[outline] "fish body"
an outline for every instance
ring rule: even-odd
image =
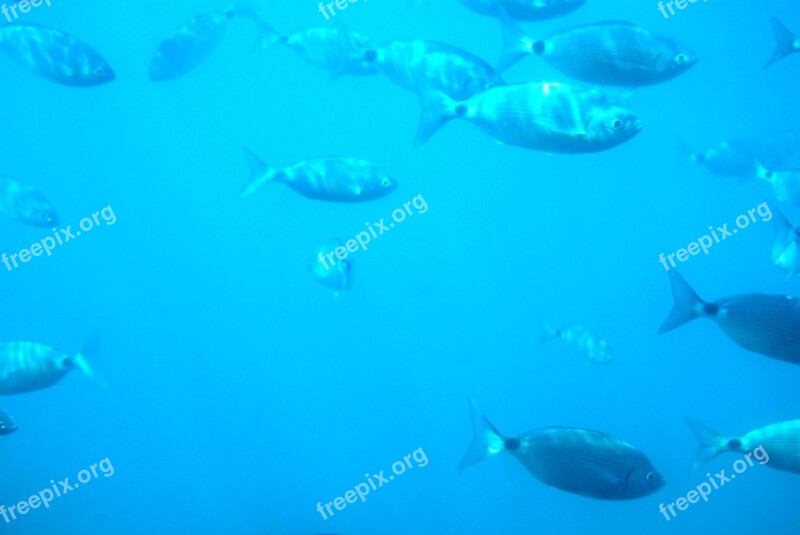
[[[514,19],[526,21],[544,20],[565,15],[575,10],[584,4],[586,0],[459,0],[460,3],[475,12],[490,16],[498,16],[504,11]]]
[[[789,273],[787,277],[800,272],[800,228],[796,228],[779,210],[775,216],[773,223],[775,230],[775,234],[772,251],[772,263],[777,267]]]
[[[31,186],[7,176],[0,176],[0,212],[5,214],[24,223],[40,227],[50,227],[59,223],[58,217],[53,207],[43,194]]]
[[[733,340],[743,348],[780,360],[800,365],[800,299],[783,295],[774,295],[752,294],[724,298],[712,303],[703,301],[675,270],[670,270],[668,274],[670,278],[675,304],[667,319],[661,327],[659,333],[665,333],[698,317],[706,317],[712,320]]]
[[[503,18],[504,52],[498,67],[501,71],[528,54],[538,55],[556,68],[574,79],[593,84],[629,87],[638,87],[665,82],[689,70],[697,61],[697,57],[690,49],[673,38],[655,33],[626,21],[608,21],[571,27],[552,34],[539,41],[532,40],[508,18]]]
[[[800,38],[787,28],[776,18],[772,17],[771,22],[776,44],[776,48],[772,55],[769,59],[764,68],[768,68],[778,61],[791,54],[800,51]]]
[[[800,206],[800,169],[791,169],[769,170],[763,167],[758,170],[757,177],[771,184],[774,192],[779,201],[792,204],[796,206]]]
[[[42,344],[30,342],[10,342],[0,344],[0,395],[18,394],[48,388],[57,383],[73,370],[78,369],[90,377],[94,377],[85,356],[81,353],[76,355],[69,355]]]
[[[0,435],[8,435],[14,432],[18,429],[18,426],[14,419],[4,410],[0,410]]]
[[[417,136],[417,144],[421,144],[446,122],[456,117],[473,123],[499,142],[530,149],[558,153],[584,153],[609,149],[634,137],[641,129],[641,123],[633,112],[617,98],[599,89],[569,83],[551,82],[532,82],[494,87],[478,94],[466,101],[457,102],[432,89],[425,89],[419,93],[423,109]]]
[[[681,142],[681,150],[685,155],[685,161],[698,164],[715,174],[723,177],[748,178],[756,177],[761,167],[760,156],[765,149],[764,145],[758,141],[748,140],[733,140],[720,143],[701,152],[693,152]]]
[[[433,88],[444,93],[453,99],[464,100],[488,88],[504,84],[502,79],[491,65],[474,55],[460,48],[439,42],[420,40],[395,40],[384,45],[364,52],[365,61],[374,63],[378,70],[400,86],[411,91],[417,91],[418,80],[423,80]]]
[[[800,473],[800,420],[791,420],[768,425],[751,431],[741,436],[725,437],[691,419],[687,419],[688,424],[698,440],[700,446],[695,457],[694,468],[697,469],[719,455],[728,452],[746,453],[753,452],[760,463],[774,469],[795,473]]]
[[[75,37],[59,30],[31,23],[17,23],[0,27],[0,49],[18,65],[46,79],[62,85],[78,87],[88,87],[108,83],[115,79],[115,73],[111,67],[96,50]]]
[[[568,344],[577,352],[595,363],[606,364],[613,362],[614,358],[614,354],[606,340],[596,333],[585,327],[580,325],[573,325],[560,329],[556,329],[543,320],[540,320],[544,330],[544,333],[540,342],[543,344],[554,338],[560,338]]]
[[[309,262],[309,267],[313,275],[320,283],[334,291],[334,296],[338,297],[339,293],[351,288],[352,284],[353,270],[353,266],[352,261],[346,258],[342,260],[333,255],[332,257],[326,256],[330,253],[334,252],[337,248],[343,246],[341,240],[333,238],[326,241],[318,250],[315,258]]]
[[[347,203],[371,201],[386,196],[397,188],[397,184],[385,171],[368,161],[346,157],[317,158],[303,161],[280,170],[269,167],[249,149],[245,147],[244,152],[250,167],[250,177],[240,196],[248,196],[266,182],[282,182],[305,197],[318,200]]]
[[[626,500],[639,498],[652,494],[664,485],[663,477],[657,472],[646,455],[629,444],[607,433],[584,429],[561,427],[540,428],[510,439],[501,435],[481,412],[474,401],[470,400],[474,439],[460,466],[461,470],[486,458],[502,452],[509,453],[518,459],[537,479],[550,486],[572,493],[595,499],[608,500]]]

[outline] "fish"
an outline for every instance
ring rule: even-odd
[[[775,234],[772,251],[772,263],[777,267],[788,272],[787,279],[793,275],[800,272],[800,227],[795,227],[781,211],[777,210],[776,216],[773,221],[773,225],[775,230]]]
[[[789,163],[796,154],[800,148],[800,132],[791,130],[793,131],[782,131],[773,133],[762,141],[759,156],[759,160],[762,165],[769,169],[774,169],[784,167]]]
[[[21,222],[38,227],[49,227],[59,224],[59,219],[53,206],[42,193],[33,187],[8,176],[0,175],[0,212],[5,214]]]
[[[514,438],[508,438],[499,433],[491,423],[482,413],[474,400],[470,400],[470,411],[474,433],[473,440],[459,467],[459,471],[484,459],[503,452],[511,454],[519,461],[541,482],[564,491],[599,500],[627,500],[639,498],[652,494],[661,488],[665,482],[646,455],[629,444],[607,433],[586,429],[562,427],[552,427],[536,429]]]
[[[776,18],[772,16],[771,23],[776,44],[776,49],[765,65],[764,69],[769,68],[777,62],[790,54],[800,51],[800,39],[790,30],[785,26]]]
[[[642,128],[642,122],[615,94],[577,84],[557,82],[533,82],[500,86],[488,89],[464,101],[454,101],[444,94],[418,81],[419,93],[422,110],[415,145],[420,146],[450,119],[459,118],[473,123],[499,142],[528,149],[559,153],[585,153],[610,149],[636,136]]]
[[[687,418],[686,421],[699,443],[699,448],[696,453],[693,465],[695,471],[714,458],[726,452],[746,453],[751,452],[760,463],[773,469],[800,474],[800,420],[792,420],[771,424],[751,431],[741,436],[725,437],[694,420]]]
[[[440,42],[421,40],[395,40],[378,47],[365,50],[362,57],[369,64],[374,64],[379,71],[399,86],[410,91],[418,91],[418,80],[424,79],[428,85],[456,100],[464,100],[488,88],[504,85],[504,81],[490,64],[466,50]]]
[[[352,285],[353,269],[353,265],[352,260],[346,258],[342,259],[332,256],[333,262],[330,266],[331,258],[325,256],[343,245],[342,240],[335,238],[331,238],[318,248],[316,256],[309,263],[309,267],[314,277],[323,285],[334,290],[334,297],[338,298],[341,292],[350,289]]]
[[[550,19],[568,14],[582,6],[586,0],[458,0],[461,4],[477,13],[490,16],[500,16],[500,12],[505,12],[515,19],[526,21],[534,21]]]
[[[330,157],[305,160],[282,169],[268,167],[250,148],[242,147],[250,169],[250,176],[240,195],[242,197],[249,196],[264,184],[270,182],[284,183],[298,193],[308,198],[319,200],[344,203],[363,202],[379,199],[393,192],[397,187],[396,181],[380,168],[367,161],[349,157]]]
[[[151,59],[148,69],[148,78],[152,81],[168,81],[183,76],[194,69],[211,56],[221,43],[230,20],[237,16],[255,17],[248,4],[241,2],[233,2],[225,11],[211,11],[200,14],[187,21],[174,30],[166,39],[161,42]]]
[[[614,358],[614,354],[607,341],[597,334],[583,326],[579,325],[573,325],[560,329],[556,329],[540,318],[539,319],[544,331],[539,344],[543,344],[555,338],[560,338],[568,344],[578,353],[594,362],[602,364],[607,364],[613,362]]]
[[[763,167],[760,156],[766,149],[764,144],[757,141],[741,139],[727,141],[719,143],[705,150],[697,152],[691,150],[682,140],[678,139],[678,145],[682,160],[679,166],[679,170],[687,164],[695,163],[700,165],[718,176],[744,179],[756,177]]]
[[[97,353],[98,335],[94,334],[78,354],[68,354],[43,344],[23,341],[0,343],[0,395],[10,395],[24,393],[49,388],[57,383],[73,370],[78,370],[107,388],[105,381],[96,374],[90,366],[87,357]]]
[[[73,36],[60,30],[32,23],[18,23],[0,27],[0,49],[12,60],[20,66],[54,83],[75,87],[88,87],[106,84],[114,80],[116,76],[114,71],[105,59],[92,47]]]
[[[665,82],[686,72],[698,62],[694,52],[674,38],[658,34],[626,21],[607,21],[570,27],[551,34],[540,40],[535,40],[527,36],[507,15],[500,19],[503,27],[504,47],[497,69],[502,72],[526,55],[537,55],[565,74],[577,80],[592,84],[629,87],[639,87]]]
[[[761,166],[757,174],[757,177],[771,184],[774,192],[779,201],[792,204],[796,206],[800,207],[800,169],[790,169],[770,170]]]
[[[0,435],[7,435],[11,434],[17,430],[18,426],[14,419],[4,410],[0,409]]]
[[[732,340],[745,349],[776,359],[795,364],[800,364],[800,300],[794,297],[783,295],[774,295],[752,294],[723,298],[715,302],[704,302],[675,270],[670,270],[668,274],[671,284],[675,304],[668,317],[659,330],[659,334],[663,334],[699,317],[706,317],[715,322]]]

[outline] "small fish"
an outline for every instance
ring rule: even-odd
[[[682,140],[678,139],[679,150],[681,154],[681,162],[679,169],[683,168],[686,163],[697,163],[716,175],[744,179],[756,177],[762,167],[760,155],[766,150],[764,144],[751,140],[734,140],[722,142],[703,151],[697,152],[691,150]]]
[[[784,169],[772,171],[762,167],[757,173],[757,177],[771,184],[774,192],[779,201],[792,204],[796,206],[800,207],[800,169]]]
[[[353,269],[352,261],[346,258],[342,260],[333,255],[331,264],[331,257],[325,257],[327,255],[343,245],[340,239],[332,238],[320,246],[314,259],[309,262],[309,268],[316,279],[322,284],[334,291],[334,297],[337,299],[341,292],[350,289],[352,285]]]
[[[800,51],[800,39],[787,28],[776,18],[772,16],[771,22],[774,35],[776,42],[776,48],[772,55],[769,59],[764,68],[766,69],[788,55]]]
[[[605,364],[611,363],[614,359],[614,354],[606,340],[592,331],[580,325],[573,325],[560,329],[556,329],[540,318],[540,322],[544,330],[539,344],[543,344],[555,338],[560,338],[571,346],[575,351],[596,363]]]
[[[622,104],[620,99],[599,89],[574,84],[555,82],[534,82],[494,87],[461,102],[452,100],[448,96],[425,85],[423,80],[419,93],[422,109],[416,141],[416,145],[420,145],[451,119],[458,118],[471,122],[482,129],[499,142],[530,149],[558,153],[585,153],[610,149],[634,137],[642,128],[641,122],[631,110]]]
[[[212,11],[200,14],[186,22],[177,28],[161,43],[151,59],[148,71],[148,76],[151,81],[168,81],[179,77],[191,71],[208,58],[220,45],[230,20],[237,16],[254,16],[248,5],[242,2],[234,2],[226,11]]]
[[[411,91],[418,91],[418,79],[424,79],[428,85],[456,100],[464,100],[486,89],[505,84],[502,79],[491,65],[474,55],[460,48],[439,42],[420,40],[395,40],[377,48],[367,49],[364,53],[364,60],[375,65],[379,71],[401,87]]]
[[[727,452],[734,452],[746,454],[753,453],[747,457],[754,457],[761,464],[779,470],[796,473],[800,473],[800,420],[793,420],[772,424],[749,432],[741,436],[725,437],[697,422],[687,418],[687,423],[700,444],[694,460],[693,469],[697,470],[711,460],[720,455]]]
[[[607,433],[585,429],[561,427],[542,428],[528,432],[515,438],[507,438],[500,434],[482,413],[474,401],[470,399],[470,407],[474,436],[473,441],[460,465],[459,470],[502,452],[507,452],[514,456],[538,479],[547,485],[569,492],[591,498],[605,500],[626,500],[640,498],[654,493],[664,485],[664,479],[656,470],[646,455],[629,444]]]
[[[575,10],[584,4],[586,0],[459,0],[460,3],[475,12],[485,15],[498,17],[504,11],[517,20],[533,21],[549,19],[565,15]]]
[[[18,426],[13,418],[4,410],[0,409],[0,435],[8,435],[14,432],[18,429]]]
[[[108,63],[94,49],[77,38],[62,31],[31,23],[18,23],[0,28],[0,49],[16,63],[46,79],[62,85],[78,87],[86,87],[104,84],[115,80],[115,73]]]
[[[777,359],[800,365],[800,300],[791,296],[752,294],[724,298],[712,303],[703,301],[675,270],[670,270],[668,274],[670,278],[675,304],[667,319],[659,330],[659,334],[666,333],[698,317],[706,317],[712,320],[734,341],[745,349]]]
[[[40,227],[49,227],[59,224],[59,219],[51,203],[37,190],[33,187],[7,176],[0,175],[0,212],[29,225]]]
[[[72,356],[45,345],[31,342],[12,342],[0,344],[0,395],[7,395],[23,393],[47,388],[54,385],[66,376],[71,370],[78,369],[91,378],[106,386],[103,380],[96,376],[89,365],[86,355],[96,354],[97,340],[96,334],[85,345],[81,352]]]
[[[267,182],[282,182],[306,198],[343,203],[371,201],[386,196],[396,189],[397,184],[385,171],[368,161],[345,157],[332,157],[307,160],[292,165],[282,170],[269,167],[262,161],[247,147],[243,148],[251,173],[248,181],[241,193],[242,197],[250,195]]]
[[[788,272],[787,279],[793,275],[800,272],[800,228],[796,227],[778,210],[773,222],[775,230],[775,236],[772,251],[772,263],[777,267]]]
[[[571,27],[557,32],[537,41],[527,36],[508,16],[502,19],[504,36],[504,50],[497,69],[501,72],[526,55],[532,54],[540,56],[556,68],[571,77],[584,82],[595,84],[630,87],[638,87],[665,82],[689,70],[697,61],[696,54],[673,38],[654,33],[631,23],[623,21],[610,21]]]

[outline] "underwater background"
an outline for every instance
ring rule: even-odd
[[[10,506],[107,457],[115,470],[0,528],[9,534],[316,534],[737,533],[798,534],[800,478],[759,465],[667,522],[659,510],[738,458],[722,455],[696,474],[690,470],[697,442],[683,419],[687,416],[729,436],[798,417],[800,368],[744,350],[706,319],[662,336],[656,333],[673,305],[668,277],[658,259],[765,201],[796,223],[800,209],[778,202],[766,182],[718,177],[699,166],[679,166],[678,138],[698,149],[736,138],[761,139],[799,126],[800,56],[762,69],[775,47],[769,16],[800,32],[800,13],[794,0],[699,1],[665,20],[652,0],[592,0],[564,17],[519,24],[534,38],[573,24],[622,19],[679,39],[698,54],[698,65],[670,82],[634,90],[628,101],[645,125],[638,137],[610,150],[589,154],[550,154],[501,145],[473,125],[454,120],[420,148],[412,148],[420,107],[417,97],[381,76],[344,76],[336,80],[280,45],[250,53],[259,36],[251,20],[234,17],[217,51],[195,70],[168,83],[147,80],[148,62],[161,41],[183,22],[204,11],[226,8],[224,0],[54,1],[21,17],[77,36],[101,52],[117,73],[114,82],[89,89],[56,86],[0,56],[2,173],[35,184],[57,207],[63,227],[110,205],[118,219],[12,271],[0,270],[0,341],[30,340],[75,353],[97,328],[102,332],[101,354],[91,362],[110,387],[75,372],[50,389],[0,398],[20,429],[2,438],[0,503]],[[591,500],[538,482],[512,455],[501,455],[459,472],[457,468],[472,438],[468,399],[473,398],[500,432],[513,436],[539,427],[562,426],[604,430],[644,451],[667,482],[656,493],[631,501]],[[459,46],[494,64],[503,45],[499,23],[452,0],[362,0],[335,15],[346,27],[378,42],[422,37]],[[281,185],[267,185],[245,199],[238,195],[248,176],[243,144],[278,169],[315,156],[349,155],[375,162],[399,182],[397,190],[380,200],[353,204],[312,201]],[[800,295],[800,282],[770,264],[773,223],[760,222],[678,267],[691,286],[706,300],[748,293]],[[430,209],[415,214],[353,256],[353,287],[336,296],[308,270],[319,246],[332,237],[348,239],[420,194]],[[589,361],[558,340],[542,346],[539,316],[556,326],[584,324],[608,339],[617,358],[608,366]],[[315,510],[421,447],[427,460],[326,520]],[[281,32],[327,24],[314,1],[251,1],[260,18]],[[50,233],[5,217],[0,225],[1,251],[16,252]],[[540,58],[526,58],[503,74],[507,82],[569,79]]]

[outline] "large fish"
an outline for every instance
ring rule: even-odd
[[[336,202],[364,202],[384,197],[396,189],[397,184],[385,171],[368,161],[347,157],[332,157],[307,160],[292,165],[284,169],[277,169],[269,167],[262,161],[248,147],[243,148],[250,170],[250,177],[241,193],[242,197],[250,195],[267,182],[282,182],[303,196],[313,199]]]
[[[11,25],[0,27],[0,49],[17,64],[53,82],[67,86],[84,87],[105,84],[115,79],[115,73],[108,63],[90,46],[71,35],[56,29],[29,23],[18,23]]]
[[[606,340],[596,333],[585,327],[580,325],[572,325],[559,329],[553,327],[545,321],[539,318],[539,320],[543,328],[543,333],[539,344],[543,344],[555,338],[559,338],[568,344],[577,352],[595,363],[606,364],[613,362],[614,358],[614,354]]]
[[[800,39],[787,28],[776,18],[772,17],[771,22],[776,44],[776,48],[772,55],[769,59],[764,68],[766,69],[778,61],[790,54],[800,51]]]
[[[0,176],[0,212],[27,224],[42,227],[50,227],[59,223],[59,219],[53,207],[43,194],[31,186],[7,176]]]
[[[787,279],[796,273],[800,273],[800,228],[795,227],[778,209],[773,222],[775,233],[772,250],[772,263],[777,267],[787,272]]]
[[[800,365],[800,300],[791,296],[752,294],[724,298],[712,303],[703,301],[675,270],[669,270],[669,275],[675,304],[667,319],[659,330],[659,334],[667,332],[699,317],[705,317],[714,321],[731,339],[744,348],[777,359]]]
[[[652,494],[664,485],[664,479],[656,470],[646,455],[629,444],[607,433],[584,429],[560,427],[541,428],[513,438],[507,438],[500,434],[482,413],[474,401],[470,399],[470,406],[474,435],[473,441],[459,468],[461,470],[484,459],[505,451],[514,456],[538,479],[548,485],[565,491],[595,499],[610,500],[625,500],[639,498]]]
[[[89,365],[86,355],[96,352],[97,340],[95,335],[84,347],[79,354],[67,354],[42,344],[30,342],[12,342],[0,344],[0,395],[18,394],[46,388],[54,385],[62,379],[71,371],[76,369],[105,386],[103,380],[96,376]]]
[[[501,12],[505,12],[515,19],[531,21],[548,19],[561,16],[569,13],[583,5],[586,0],[458,0],[461,4],[478,13],[490,16],[500,16]]]
[[[432,88],[426,87],[422,82],[419,93],[422,111],[415,145],[420,145],[448,121],[454,118],[464,119],[478,126],[499,142],[530,149],[559,153],[580,153],[600,151],[614,147],[634,137],[642,128],[641,122],[631,110],[625,106],[620,98],[598,89],[575,84],[555,82],[535,82],[494,87],[476,95],[468,100],[459,102]]]
[[[321,245],[317,251],[316,257],[309,262],[309,268],[314,276],[320,283],[334,291],[334,297],[338,298],[340,293],[351,288],[353,275],[353,262],[349,259],[339,259],[335,255],[325,256],[344,246],[340,239],[332,238]]]
[[[0,435],[8,435],[14,432],[18,429],[18,426],[14,419],[4,410],[0,410]]]
[[[747,453],[752,452],[760,464],[779,470],[796,473],[800,473],[800,420],[793,420],[772,424],[749,432],[741,436],[725,437],[697,422],[687,418],[687,423],[700,444],[694,460],[694,470],[698,469],[717,456],[727,452]]]
[[[209,57],[220,45],[230,20],[236,16],[253,16],[253,12],[245,2],[234,2],[230,7],[223,11],[212,11],[201,14],[187,21],[177,28],[161,43],[151,59],[148,71],[149,79],[153,81],[165,81],[177,78],[191,71]]]
[[[562,72],[580,81],[596,84],[630,87],[636,87],[660,83],[675,77],[689,70],[697,61],[696,55],[688,48],[671,37],[660,35],[626,21],[609,21],[571,27],[557,32],[537,41],[530,38],[508,18],[503,17],[504,51],[497,70],[502,71],[526,55],[531,54],[538,55]]]
[[[398,85],[410,91],[418,91],[418,80],[424,80],[426,84],[456,100],[464,100],[486,89],[504,84],[503,80],[487,62],[464,50],[454,46],[438,42],[422,40],[395,40],[376,48],[364,50],[364,61],[375,64],[378,70]]]

